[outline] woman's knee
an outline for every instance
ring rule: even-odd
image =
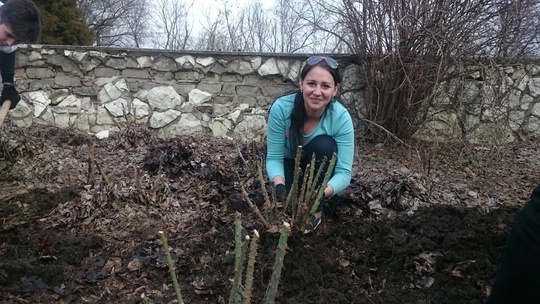
[[[311,140],[303,149],[305,158],[311,159],[312,155],[315,154],[318,160],[325,158],[330,159],[334,153],[337,153],[337,144],[334,138],[328,135],[319,135]]]

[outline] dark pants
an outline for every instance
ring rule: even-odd
[[[536,187],[533,191],[530,200],[525,204],[523,208],[517,215],[514,221],[498,271],[496,275],[492,293],[484,304],[517,304],[540,303],[540,191],[540,187]]]
[[[317,182],[316,187],[319,187],[322,183],[330,161],[332,157],[333,153],[337,153],[337,145],[334,139],[327,135],[319,135],[312,140],[305,146],[303,146],[300,168],[302,173],[305,172],[306,166],[311,163],[313,152],[316,156],[316,162],[314,174],[317,172],[324,157],[328,158],[327,159],[325,167]],[[284,160],[285,182],[288,192],[290,192],[294,177],[295,160],[286,158]],[[299,180],[299,189],[301,189],[303,178],[301,173]],[[332,175],[333,175],[335,170],[333,170]]]

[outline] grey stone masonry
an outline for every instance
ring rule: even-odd
[[[215,136],[249,141],[263,138],[266,130],[267,109],[274,99],[282,93],[297,87],[298,75],[307,54],[272,54],[213,52],[187,52],[159,50],[37,45],[21,45],[17,54],[16,83],[22,97],[18,107],[10,112],[11,119],[17,126],[49,125],[78,128],[93,133],[113,131],[134,122],[145,124],[161,138],[170,138],[183,133],[201,132]],[[517,136],[537,136],[540,132],[540,65],[532,64],[501,68],[506,80],[506,87],[495,87],[478,74],[472,73],[467,79],[447,80],[436,93],[433,106],[426,110],[427,123],[416,135],[422,138],[480,142],[498,140],[511,141]],[[361,126],[361,109],[367,87],[358,79],[363,67],[353,63],[353,55],[336,55],[343,76],[342,97],[344,104],[352,110],[357,126]]]

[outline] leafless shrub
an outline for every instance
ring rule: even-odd
[[[314,26],[332,33],[347,45],[350,51],[359,55],[359,64],[367,66],[363,71],[367,87],[363,111],[357,115],[368,122],[365,135],[368,139],[379,141],[387,139],[387,131],[402,139],[410,138],[427,117],[421,111],[427,111],[436,98],[437,89],[451,78],[468,78],[467,66],[480,64],[485,68],[493,68],[503,61],[507,63],[520,60],[524,56],[534,54],[539,38],[540,20],[535,14],[540,4],[538,0],[524,1],[450,0],[380,1],[358,0],[345,0],[329,2],[316,0],[306,0],[306,5],[312,7],[312,12],[325,11],[331,18],[331,22],[306,18],[314,22]],[[492,81],[501,86],[504,77],[492,77]]]

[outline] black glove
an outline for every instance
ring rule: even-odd
[[[287,198],[287,190],[285,185],[283,184],[279,184],[275,186],[275,190],[277,202],[278,201],[284,202]]]
[[[327,202],[329,198],[327,198],[323,193],[323,195],[319,203],[319,205],[317,209],[317,211],[322,211],[325,207]]]
[[[10,110],[15,108],[20,100],[21,100],[21,98],[18,92],[14,86],[15,85],[9,84],[4,84],[1,95],[0,100],[0,106],[3,105],[4,101],[9,100],[11,101]]]

